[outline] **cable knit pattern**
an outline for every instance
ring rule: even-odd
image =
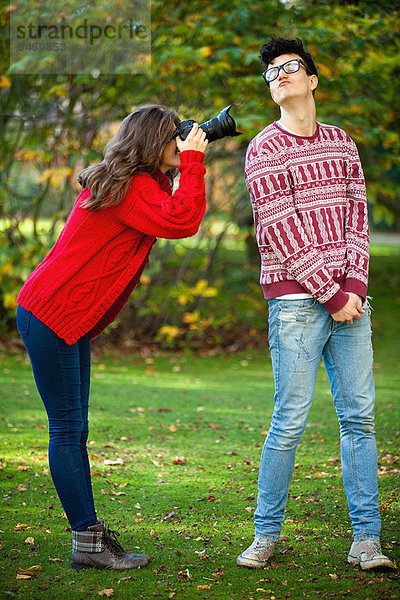
[[[78,197],[65,226],[52,250],[28,278],[17,298],[17,302],[32,313],[70,345],[87,333],[93,338],[115,319],[138,282],[147,262],[152,247],[157,237],[174,239],[192,236],[197,232],[205,211],[204,153],[189,150],[181,153],[179,189],[172,195],[168,179],[161,171],[152,176],[143,173],[133,177],[130,188],[125,198],[118,206],[92,211],[81,207],[82,202],[90,196],[90,190],[84,189]]]
[[[274,298],[285,294],[309,292],[332,313],[341,309],[348,300],[347,292],[354,292],[365,299],[368,279],[369,241],[367,206],[364,179],[356,145],[344,131],[336,127],[318,123],[315,136],[303,137],[289,133],[274,123],[267,127],[250,142],[246,157],[245,176],[252,203],[256,235],[261,257],[261,271],[260,280],[265,298]]]

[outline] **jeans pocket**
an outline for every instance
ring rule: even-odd
[[[16,321],[17,325],[17,329],[21,338],[27,337],[29,333],[30,322],[32,314],[30,311],[28,311],[20,306],[18,306],[17,311]]]
[[[301,300],[279,300],[280,303],[278,317],[281,321],[290,322],[307,322],[314,313],[315,312],[314,308],[318,302],[314,299],[305,299]]]

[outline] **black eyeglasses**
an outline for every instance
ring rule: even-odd
[[[279,66],[272,67],[264,71],[262,75],[267,84],[268,84],[275,80],[279,75],[281,68],[286,74],[291,74],[299,71],[301,65],[305,68],[307,72],[309,71],[306,65],[302,61],[301,59],[292,59]]]

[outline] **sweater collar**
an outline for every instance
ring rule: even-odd
[[[293,132],[286,129],[282,126],[276,121],[272,124],[282,132],[286,134],[294,137],[299,139],[312,141],[313,140],[317,137],[318,137],[320,125],[318,121],[316,121],[316,129],[315,133],[311,136],[301,136]]]

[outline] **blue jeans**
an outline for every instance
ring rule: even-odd
[[[274,540],[278,540],[288,496],[288,490],[294,467],[296,448],[304,431],[313,397],[319,363],[322,356],[329,380],[340,427],[340,439],[343,480],[355,541],[365,538],[379,538],[381,524],[378,505],[377,462],[373,409],[375,396],[372,367],[373,357],[371,340],[370,309],[368,303],[364,306],[365,312],[360,320],[351,325],[335,322],[325,308],[314,299],[294,300],[275,300],[269,300],[269,339],[275,386],[274,407],[270,428],[262,452],[259,475],[257,508],[254,516],[256,535]]]
[[[37,388],[47,411],[49,422],[49,462],[52,479],[72,529],[80,531],[97,522],[97,518],[93,500],[89,461],[86,444],[88,435],[88,405],[90,382],[90,342],[88,336],[83,337],[70,346],[30,312],[19,306],[17,310],[17,328],[29,355]]]

